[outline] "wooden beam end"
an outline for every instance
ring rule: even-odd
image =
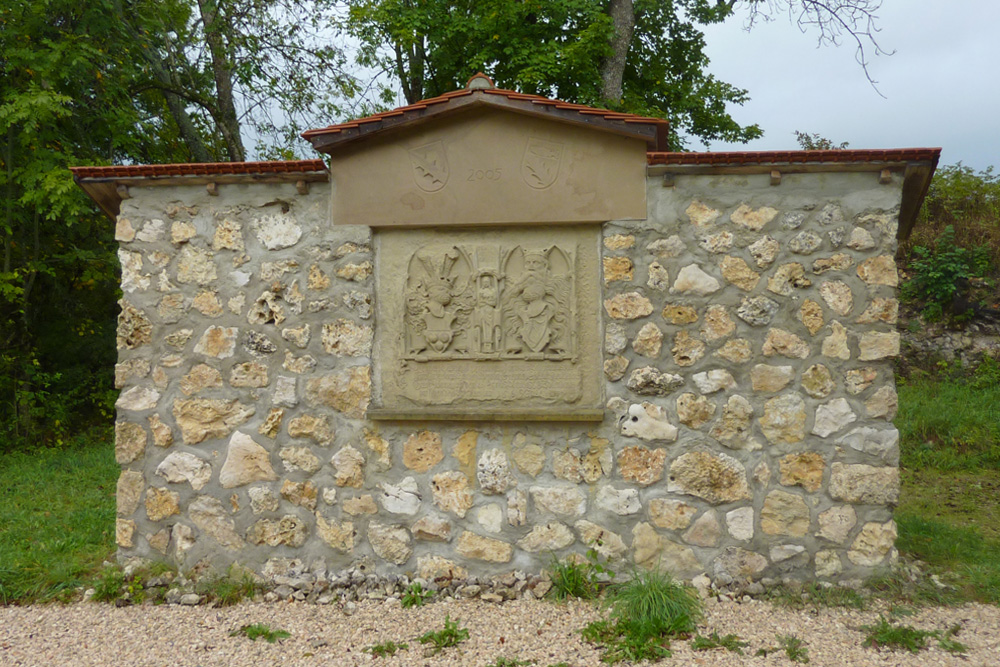
[[[779,170],[770,170],[770,186],[777,186],[781,184],[782,175]]]

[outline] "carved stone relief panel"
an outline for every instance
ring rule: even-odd
[[[376,366],[379,383],[375,396],[386,409],[443,408],[460,412],[482,408],[495,415],[509,407],[520,415],[532,410],[594,408],[601,403],[600,354],[597,331],[599,312],[598,226],[566,227],[552,228],[484,228],[444,233],[432,230],[381,231],[377,237],[378,308]]]

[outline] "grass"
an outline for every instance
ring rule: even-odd
[[[1000,381],[991,370],[970,378],[913,377],[898,386],[899,400],[899,412],[895,422],[900,432],[901,466],[910,470],[932,469],[945,472],[964,471],[1000,471]]]
[[[459,620],[453,621],[447,615],[443,629],[438,631],[428,631],[417,639],[422,644],[430,644],[434,654],[441,652],[443,649],[456,646],[469,638],[469,629],[459,627]]]
[[[691,644],[691,648],[695,651],[705,651],[717,649],[724,649],[742,656],[744,653],[742,649],[749,646],[749,642],[741,641],[737,635],[731,634],[720,636],[717,631],[713,631],[709,636],[696,635]]]
[[[501,656],[498,656],[493,662],[486,665],[485,667],[524,667],[535,664],[535,660],[522,660],[515,658],[509,658]]]
[[[571,598],[576,598],[588,600],[597,599],[606,580],[613,578],[614,574],[599,558],[595,549],[589,549],[584,560],[569,558],[561,560],[553,558],[550,564],[552,587],[550,594],[555,600],[565,600]]]
[[[806,664],[810,662],[808,651],[805,647],[806,642],[793,635],[777,635],[778,646],[759,649],[754,655],[766,657],[771,654],[783,651],[789,660],[797,663]]]
[[[862,610],[868,607],[868,599],[862,594],[857,591],[839,586],[825,587],[812,583],[807,583],[800,588],[776,587],[767,592],[767,598],[776,604],[786,607],[796,609],[827,607],[836,607]]]
[[[281,639],[287,638],[291,636],[289,632],[281,629],[271,629],[267,624],[258,623],[243,626],[237,630],[230,633],[230,636],[238,636],[242,635],[254,642],[260,637],[269,643],[274,643]]]
[[[245,599],[252,599],[260,587],[251,574],[231,567],[225,575],[209,578],[203,578],[196,584],[196,592],[204,596],[216,607],[232,606]]]
[[[22,604],[71,598],[114,552],[115,492],[119,468],[114,460],[110,434],[104,429],[81,436],[73,446],[60,449],[40,448],[32,452],[18,451],[0,453],[0,506],[3,510],[0,525],[0,604]]]
[[[400,651],[404,651],[409,649],[409,645],[405,643],[399,643],[392,641],[388,641],[363,648],[363,651],[369,653],[374,657],[391,657]]]
[[[401,599],[401,607],[406,608],[417,607],[421,606],[429,599],[433,596],[433,591],[423,589],[421,583],[415,582],[410,585],[404,593]]]
[[[915,654],[926,648],[928,639],[937,639],[939,647],[946,651],[959,654],[965,653],[968,649],[965,645],[953,638],[960,631],[960,626],[956,625],[943,632],[920,630],[907,625],[894,624],[883,616],[880,616],[879,621],[872,625],[864,625],[859,628],[866,633],[863,646],[880,649],[885,648],[892,650],[904,650]]]
[[[670,638],[687,636],[694,632],[702,614],[700,601],[695,593],[674,580],[668,573],[656,570],[637,570],[629,581],[609,587],[606,602],[609,612],[607,619],[591,623],[581,631],[585,640],[603,647],[602,661],[609,663],[624,661],[635,662],[643,660],[655,661],[670,656]]]

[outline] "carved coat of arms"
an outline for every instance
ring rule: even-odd
[[[405,288],[404,339],[404,358],[419,360],[452,359],[570,359],[575,354],[576,338],[573,315],[574,254],[557,246],[542,248],[484,246],[474,248],[431,246],[420,247],[410,258]]]
[[[413,169],[414,178],[418,187],[426,192],[432,193],[441,190],[447,183],[450,173],[446,157],[444,145],[441,141],[436,141],[408,151]]]
[[[552,185],[558,176],[563,150],[563,144],[544,140],[534,137],[529,137],[522,160],[521,175],[526,184],[535,189],[544,189]]]

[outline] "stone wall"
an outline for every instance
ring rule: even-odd
[[[895,394],[889,358],[897,353],[894,249],[900,182],[880,186],[877,173],[786,175],[776,188],[766,176],[677,176],[670,188],[655,173],[647,179],[648,220],[605,224],[603,232],[603,313],[588,314],[603,321],[606,418],[602,423],[496,422],[376,422],[365,419],[374,384],[371,356],[375,327],[373,232],[366,227],[329,225],[329,186],[315,183],[305,196],[290,184],[223,185],[213,198],[201,187],[133,187],[117,223],[124,295],[118,330],[116,456],[119,463],[117,538],[121,556],[169,560],[185,568],[242,564],[264,574],[306,569],[333,573],[364,561],[382,573],[411,573],[428,578],[542,570],[551,559],[593,548],[613,562],[663,566],[687,579],[704,572],[720,584],[782,578],[861,579],[895,555],[892,513],[899,489]]]

